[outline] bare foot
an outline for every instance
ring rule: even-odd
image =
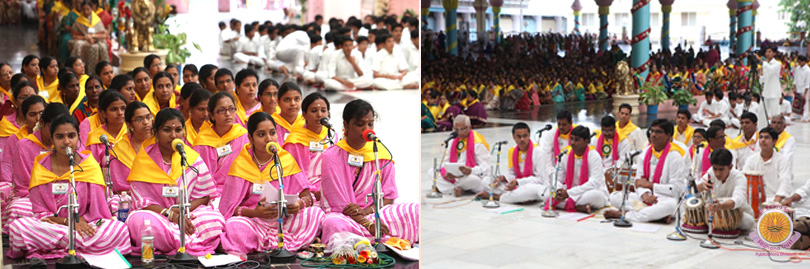
[[[455,189],[454,187],[454,195],[455,197],[459,197],[463,195],[464,194],[464,190],[460,188],[456,187]]]
[[[490,197],[488,192],[484,191],[478,193],[477,192],[476,197],[478,197],[482,199],[489,199],[489,197]]]
[[[576,206],[576,210],[580,212],[590,214],[592,213],[590,205],[589,205],[585,204],[587,205]]]
[[[604,217],[607,219],[617,219],[621,217],[621,212],[616,210],[610,209],[612,210],[606,210],[604,213]]]
[[[493,194],[493,200],[499,201],[500,196],[502,195],[498,194]]]

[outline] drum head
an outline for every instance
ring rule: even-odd
[[[703,206],[703,202],[700,198],[696,197],[692,197],[686,200],[686,207],[691,208],[698,208],[702,206]]]
[[[758,171],[748,170],[743,172],[744,175],[761,176],[765,175],[764,174],[762,171]]]

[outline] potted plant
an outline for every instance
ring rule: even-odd
[[[678,89],[674,91],[671,97],[673,101],[673,105],[678,106],[678,110],[684,109],[688,109],[690,105],[694,105],[697,103],[697,99],[694,97],[690,91],[683,89]]]
[[[153,36],[153,43],[155,48],[167,50],[167,55],[164,61],[166,63],[179,65],[186,62],[186,58],[192,54],[186,46],[187,42],[187,33],[172,34],[169,29],[166,23],[170,16],[176,14],[176,13],[172,6],[167,5],[164,1],[159,1],[156,3],[158,7],[155,17],[157,22],[155,34]],[[192,42],[193,47],[202,52],[201,48],[196,42]]]
[[[644,83],[642,87],[639,88],[641,102],[647,105],[647,115],[657,115],[658,109],[658,105],[668,99],[668,98],[664,90],[664,87],[661,83],[660,77],[657,81],[653,82],[648,81]]]

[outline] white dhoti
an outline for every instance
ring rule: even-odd
[[[359,89],[367,88],[372,85],[372,81],[369,77],[363,76],[365,77],[360,77],[348,79],[347,80],[354,84],[354,88],[348,88],[343,84],[336,80],[330,78],[325,80],[324,83],[325,88],[331,90],[343,91]]]
[[[779,103],[780,98],[764,98],[764,103],[765,107],[764,109],[766,112],[768,117],[773,117],[771,116],[779,115],[781,112],[781,107]]]
[[[470,191],[476,193],[484,191],[486,186],[484,182],[491,182],[489,176],[482,178],[477,175],[472,174],[456,179],[455,184],[449,181],[441,178],[436,180],[436,185],[440,192],[447,194],[453,193],[454,188],[458,187],[465,191]]]
[[[384,78],[374,78],[373,81],[373,85],[378,88],[380,89],[387,90],[402,90],[404,85],[402,80],[396,80]]]
[[[234,54],[233,59],[237,70],[241,70],[245,68],[248,64],[252,64],[261,67],[263,67],[265,63],[265,60],[258,56],[254,56],[245,54],[240,52]]]
[[[600,208],[608,205],[607,197],[600,191],[596,190],[589,190],[578,196],[572,196],[569,198],[574,200],[577,206],[590,205],[593,212]],[[568,201],[560,201],[556,206],[557,209],[565,209],[566,203]],[[549,196],[547,192],[541,190],[539,194],[543,200],[544,198]]]
[[[291,47],[283,50],[279,50],[275,56],[286,66],[289,71],[302,76],[304,72],[305,58],[307,51],[304,47]]]
[[[626,214],[625,218],[631,221],[644,222],[648,222],[658,220],[674,214],[677,206],[677,199],[664,196],[657,196],[657,203],[643,208],[639,210],[636,210],[635,204],[644,202],[639,194],[632,192],[634,193],[629,193],[625,205]],[[610,195],[610,203],[615,207],[621,211],[621,207],[623,198],[623,192],[616,191]]]
[[[501,194],[499,201],[507,203],[520,203],[532,201],[539,201],[543,200],[542,197],[546,197],[548,193],[548,189],[543,184],[535,183],[529,183],[522,185],[520,185],[512,191],[505,191],[506,183],[500,183],[493,191],[494,194]],[[495,178],[490,178],[487,184],[491,185]],[[541,196],[542,192],[546,195]]]

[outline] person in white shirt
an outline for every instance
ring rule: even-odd
[[[334,39],[334,34],[329,32],[326,36],[332,39],[327,39],[325,45],[320,36],[316,35],[310,35],[311,48],[307,55],[307,65],[304,72],[303,76],[305,83],[309,84],[313,84],[317,82],[315,79],[315,72],[318,71],[321,59],[325,51],[332,43]]]
[[[708,127],[711,121],[715,119],[723,119],[726,114],[728,109],[722,101],[723,97],[722,91],[718,90],[714,91],[706,91],[705,94],[706,99],[699,107],[697,113],[692,116],[693,120],[704,125]]]
[[[357,41],[357,49],[360,53],[362,57],[364,63],[363,68],[364,75],[372,79],[373,81],[373,72],[371,68],[373,62],[373,58],[377,51],[370,50],[369,41],[368,37],[360,36]]]
[[[626,137],[630,140],[631,146],[631,151],[643,150],[647,147],[648,141],[646,134],[637,126],[631,121],[632,108],[633,107],[626,103],[620,104],[619,111],[618,120],[616,127],[617,132]]]
[[[324,82],[325,88],[331,90],[338,90],[342,91],[369,88],[372,84],[372,79],[364,74],[364,62],[359,51],[355,50],[353,45],[353,40],[345,36],[340,36],[336,38],[339,43],[341,48],[335,52],[329,61],[328,72],[330,78]]]
[[[568,148],[568,153],[561,158],[561,169],[557,170],[556,197],[552,202],[552,206],[559,209],[574,210],[584,213],[590,214],[594,211],[608,204],[608,195],[604,177],[604,171],[602,165],[602,159],[597,151],[589,145],[591,134],[590,130],[584,126],[577,126],[571,132],[571,144]]]
[[[403,46],[402,50],[407,62],[409,66],[408,71],[409,75],[414,73],[418,74],[421,62],[421,55],[419,49],[420,44],[419,39],[419,31],[414,31],[410,33],[410,40],[407,42],[411,45],[407,46]]]
[[[684,158],[686,154],[686,150],[675,144],[670,142],[674,128],[671,122],[665,119],[658,119],[652,122],[650,129],[650,137],[651,145],[638,157],[640,169],[635,180],[636,192],[630,192],[624,204],[626,212],[625,218],[631,221],[648,222],[662,219],[669,223],[681,196],[687,185],[686,176],[688,172]],[[621,209],[624,197],[623,192],[617,191],[610,195],[610,203],[615,207]],[[611,209],[604,213],[605,218],[620,218],[622,213],[618,210]]]
[[[746,111],[741,117],[741,126],[742,134],[731,140],[731,142],[728,149],[734,152],[737,157],[735,165],[737,167],[743,167],[750,156],[754,155],[759,153],[760,149],[758,141],[759,137],[759,133],[757,131],[758,117],[754,114]]]
[[[336,32],[333,32],[326,35],[331,38],[327,42],[326,46],[320,57],[318,65],[315,73],[314,74],[314,81],[317,83],[324,83],[329,77],[328,68],[331,60],[334,56],[335,52],[339,50],[337,42],[337,38],[341,35]]]
[[[304,31],[300,30],[300,27],[296,26],[291,27],[295,27],[294,31],[284,36],[277,46],[276,51],[276,58],[284,63],[288,70],[292,72],[295,77],[300,78],[303,74],[306,63],[306,54],[311,48],[309,35]]]
[[[739,98],[735,92],[728,92],[728,100],[729,108],[724,121],[728,124],[736,128],[740,128],[740,118],[743,113],[743,106],[739,104],[738,100]]]
[[[221,30],[219,38],[220,42],[220,56],[224,58],[232,58],[235,51],[236,47],[235,43],[240,39],[240,34],[239,32],[242,24],[239,20],[233,19],[230,22],[230,29]]]
[[[782,95],[782,96],[779,100],[779,110],[780,114],[784,117],[787,123],[790,123],[791,119],[792,111],[792,105],[790,101],[786,101],[784,97],[784,95]]]
[[[278,43],[281,39],[278,34],[279,28],[274,26],[264,27],[260,26],[259,29],[260,29],[262,49],[266,57],[266,63],[267,69],[277,72],[282,72],[286,77],[290,77],[289,71],[284,64],[284,63],[276,58],[276,47]]]
[[[497,186],[493,191],[493,199],[508,203],[520,203],[541,200],[548,195],[547,182],[542,181],[539,175],[543,170],[540,160],[542,154],[539,147],[531,141],[531,129],[526,123],[520,122],[514,125],[512,129],[513,139],[515,140],[516,146],[508,150],[508,167],[505,171],[505,174],[493,179],[497,182]],[[489,192],[484,191],[479,193],[477,196],[483,199],[489,199]]]
[[[489,146],[481,135],[472,130],[470,120],[466,115],[459,115],[454,120],[454,130],[459,134],[447,147],[444,160],[442,162],[441,169],[442,179],[436,182],[437,189],[442,193],[448,194],[452,192],[457,197],[462,196],[467,190],[477,194],[485,189],[485,182],[491,182],[490,165]],[[456,175],[446,171],[445,166],[450,163],[460,163],[465,164],[459,168],[461,175]]]
[[[725,149],[718,149],[711,154],[711,164],[712,168],[704,175],[696,181],[698,190],[703,193],[713,190],[715,198],[731,198],[720,203],[719,199],[711,203],[707,203],[707,212],[715,214],[723,210],[740,209],[743,213],[743,218],[737,228],[745,232],[750,231],[754,224],[753,210],[747,201],[747,180],[741,171],[733,168],[733,162],[731,152]]]
[[[413,76],[407,77],[408,71],[408,64],[401,52],[394,49],[394,40],[392,36],[388,35],[382,35],[377,38],[377,45],[384,47],[375,56],[372,68],[374,75],[373,83],[376,88],[387,90],[400,90],[404,88],[410,89],[418,88],[418,79],[414,80]]]
[[[571,138],[570,140],[571,131],[576,125],[572,124],[572,114],[566,110],[561,110],[556,115],[556,127],[544,135],[540,137],[539,146],[541,149],[541,167],[545,169],[540,175],[545,182],[552,182],[548,178],[554,172],[557,161],[564,149],[570,145]]]
[[[764,100],[765,109],[768,114],[767,117],[771,117],[780,113],[779,104],[779,99],[781,96],[781,86],[779,76],[781,70],[782,64],[774,58],[776,52],[776,48],[768,46],[770,47],[765,48],[765,58],[761,63],[762,66],[759,69],[761,75],[760,80],[763,85],[762,90],[762,96]]]
[[[627,154],[630,153],[630,143],[628,139],[616,131],[616,120],[611,116],[607,115],[602,118],[601,123],[601,130],[598,135],[593,136],[590,141],[592,146],[599,152],[602,159],[603,167],[606,171],[611,168],[619,168],[625,160]]]
[[[376,54],[380,49],[381,48],[378,48],[375,42],[376,41],[376,37],[380,31],[381,30],[370,30],[367,37],[369,42],[368,49],[369,52],[371,52],[368,57],[367,62],[370,67],[373,63],[373,59]]]
[[[788,170],[787,159],[778,152],[774,151],[774,146],[778,133],[773,128],[767,127],[759,131],[759,142],[761,150],[759,153],[749,156],[742,171],[755,171],[763,173],[763,178],[767,200],[779,203],[785,198],[789,196],[793,193],[792,186],[791,174]]]
[[[248,65],[253,65],[257,67],[264,67],[266,59],[262,46],[260,37],[256,35],[256,32],[251,25],[246,25],[245,30],[245,36],[242,36],[236,44],[236,52],[233,57],[234,65],[235,63],[234,69],[241,70],[247,68]]]
[[[810,67],[807,66],[807,57],[802,55],[797,58],[798,66],[794,71],[794,95],[803,97],[804,101],[803,112],[799,119],[803,122],[810,122],[810,102],[808,102],[810,95]]]
[[[694,133],[695,129],[689,125],[692,115],[687,109],[682,109],[677,112],[676,119],[676,124],[673,136],[673,140],[683,143],[687,148],[691,147],[693,145],[693,141],[692,137]]]
[[[778,138],[774,146],[781,155],[785,157],[788,162],[788,171],[793,171],[793,158],[796,147],[796,139],[790,134],[785,130],[787,124],[784,117],[780,115],[771,118],[770,127],[776,130],[779,134]]]

